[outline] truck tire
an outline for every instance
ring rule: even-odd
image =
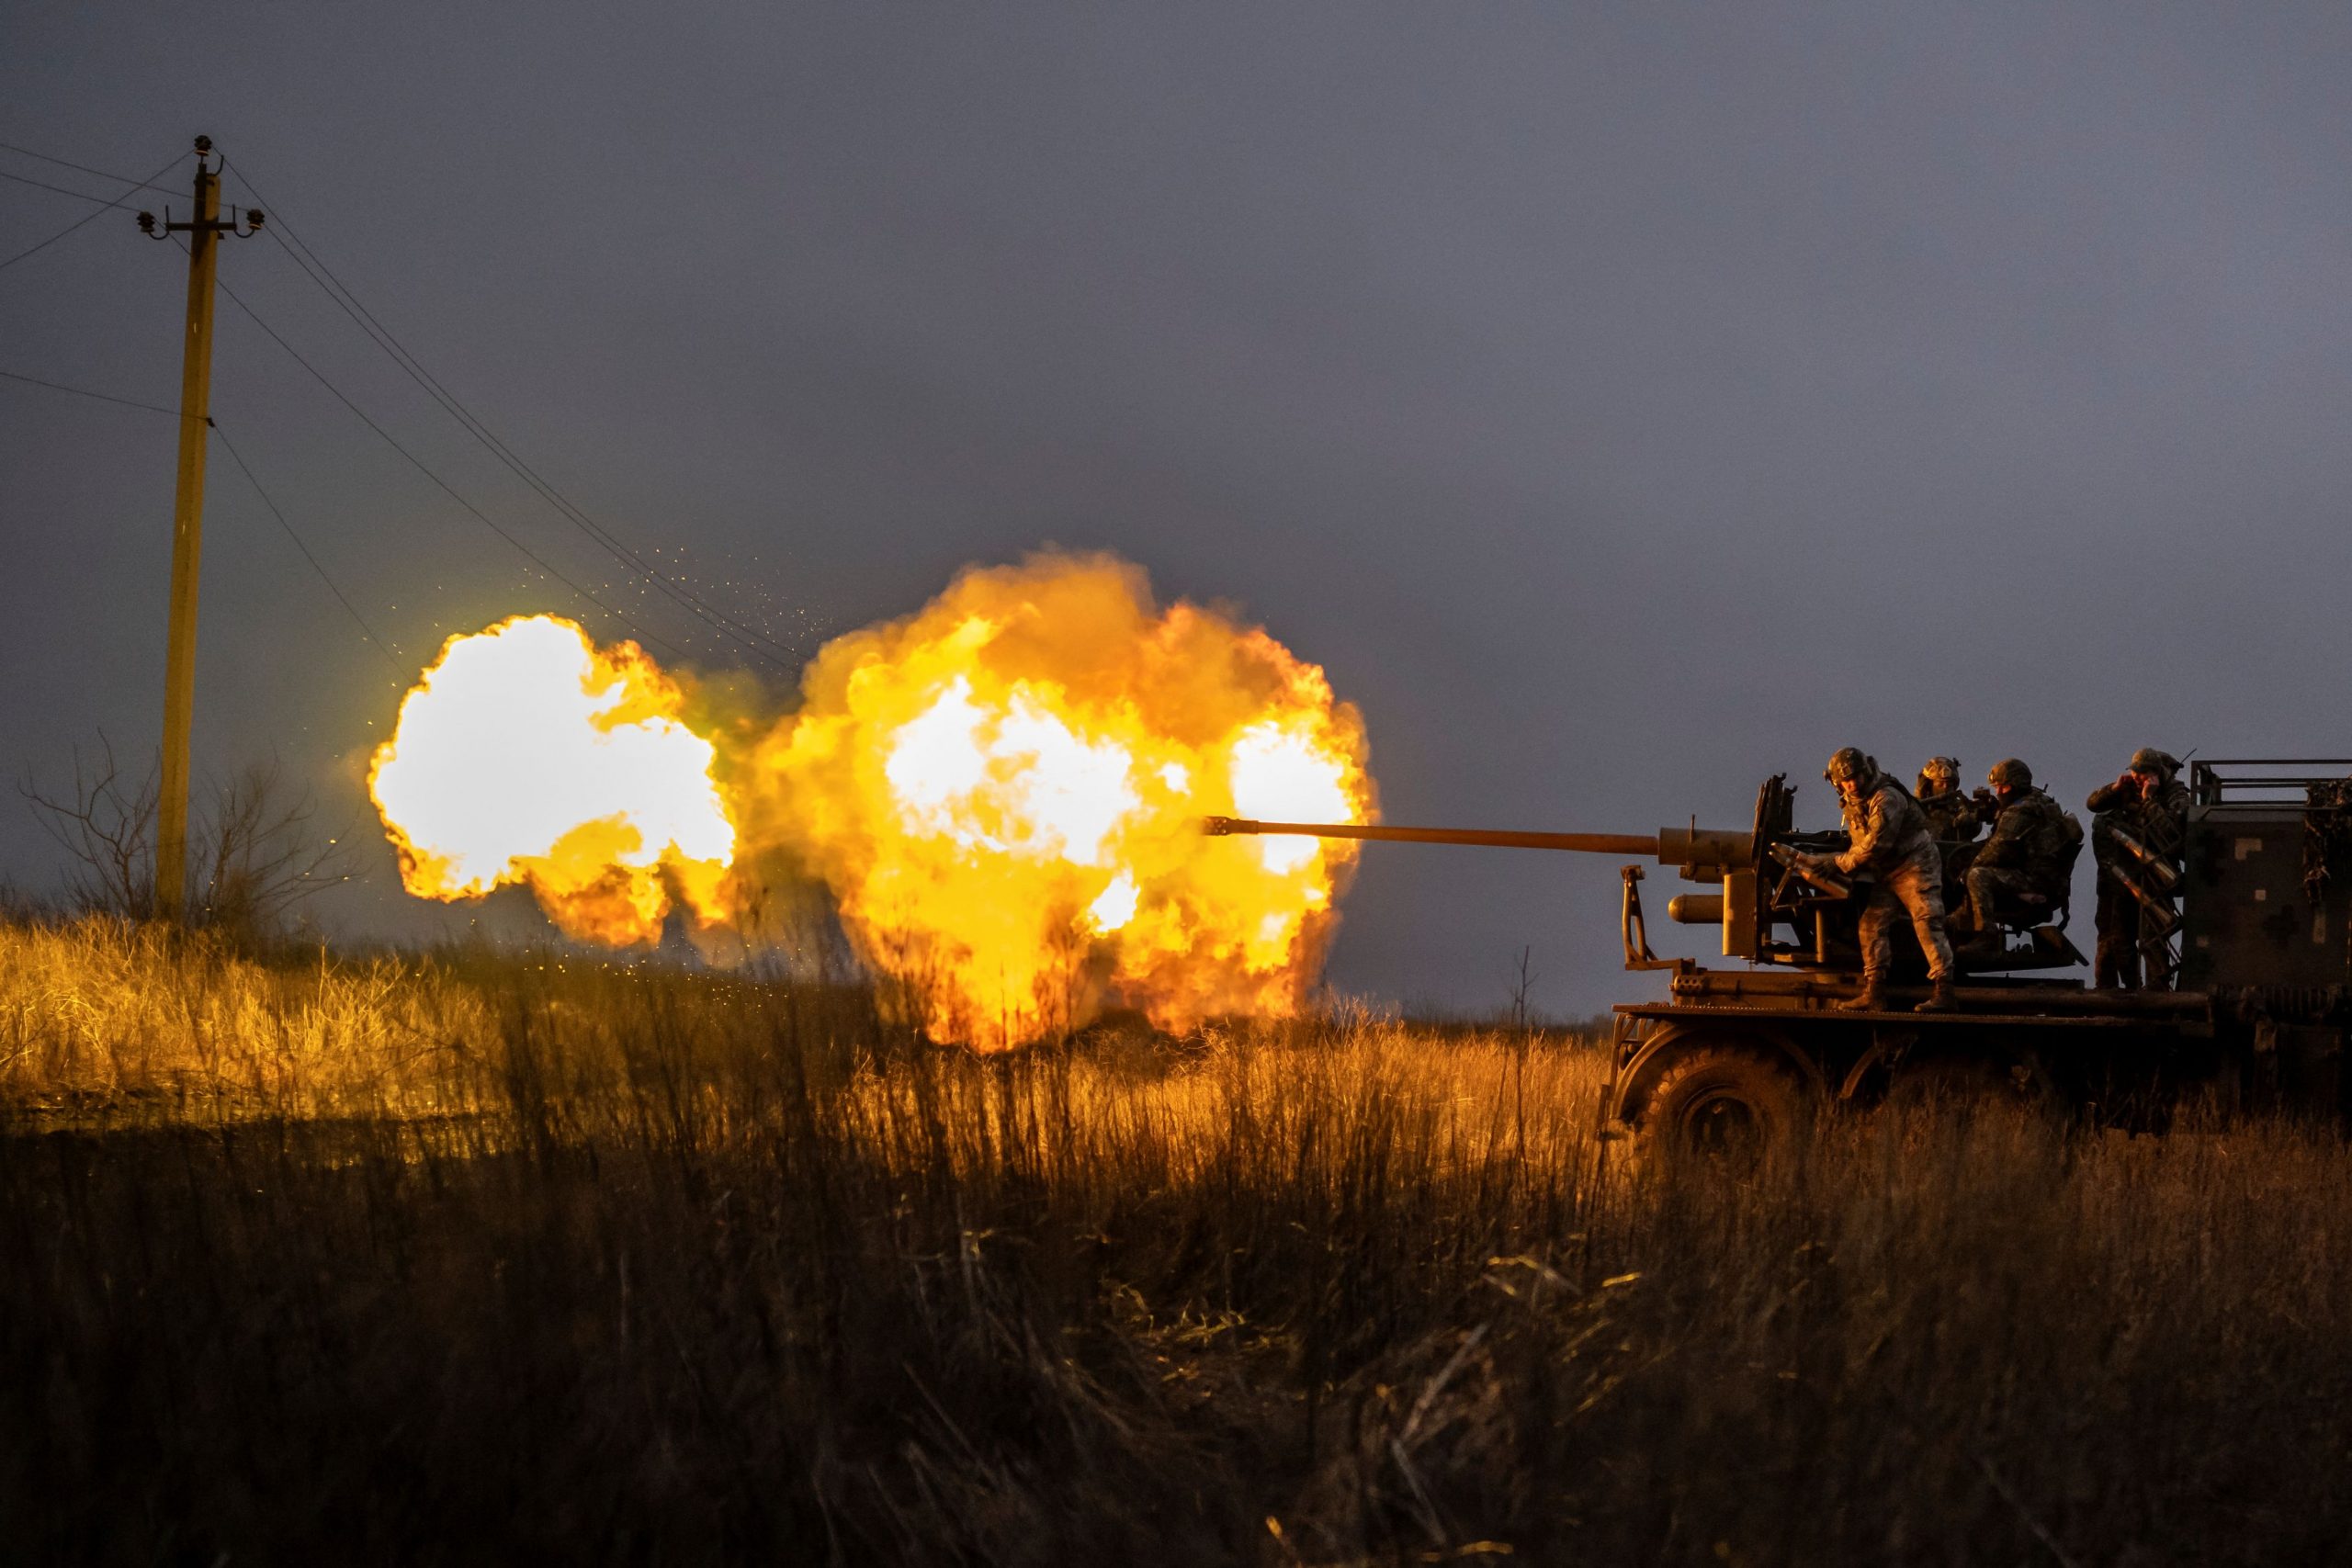
[[[1692,1041],[1664,1069],[1651,1092],[1640,1123],[1645,1146],[1667,1168],[1747,1170],[1789,1152],[1809,1125],[1813,1107],[1804,1085],[1788,1063],[1763,1046],[1724,1040]]]

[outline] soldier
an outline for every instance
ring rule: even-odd
[[[1953,958],[1945,929],[1940,856],[1917,804],[1895,778],[1882,772],[1875,761],[1850,746],[1835,752],[1824,774],[1838,791],[1850,848],[1838,855],[1808,857],[1842,874],[1870,873],[1876,878],[1859,924],[1865,975],[1862,993],[1839,1006],[1845,1010],[1883,1010],[1892,960],[1891,925],[1899,909],[1907,911],[1928,966],[1933,991],[1916,1011],[1948,1010],[1955,1007]]]
[[[1933,838],[1945,846],[1963,845],[1974,840],[1982,821],[1976,803],[1959,788],[1960,765],[1956,758],[1941,756],[1929,759],[1917,776],[1917,799]]]
[[[1918,773],[1917,800],[1942,854],[1942,896],[1948,911],[1965,908],[1966,896],[1963,875],[1975,852],[1973,842],[1986,814],[1959,786],[1960,765],[1957,759],[1939,755],[1930,759]]]
[[[1989,792],[1980,791],[1976,799],[1993,815],[1994,828],[1965,874],[1973,933],[1962,954],[1972,958],[1998,957],[2005,949],[1994,903],[1999,894],[2055,906],[2065,898],[2064,880],[2072,861],[2068,852],[2079,842],[2079,829],[2052,797],[2033,784],[2030,769],[2019,759],[2007,759],[1994,765],[1988,774]]]
[[[2142,985],[2142,956],[2146,953],[2149,987],[2169,989],[2174,967],[2168,938],[2174,924],[2171,887],[2178,883],[2190,792],[2177,778],[2179,761],[2159,749],[2143,748],[2132,755],[2127,771],[2116,780],[2091,792],[2086,805],[2094,814],[2092,843],[2098,872],[2098,931],[2095,984],[2099,987],[2137,988]],[[2153,864],[2127,848],[2126,838],[2153,857]]]

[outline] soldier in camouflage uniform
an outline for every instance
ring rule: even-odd
[[[1922,768],[1917,777],[1917,798],[1932,837],[1938,841],[1942,859],[1942,895],[1948,911],[1965,907],[1964,874],[1975,852],[1973,842],[1986,814],[1959,785],[1960,765],[1956,758],[1939,756],[1930,759]]]
[[[1849,746],[1834,754],[1824,774],[1838,790],[1849,848],[1837,855],[1810,857],[1847,875],[1869,872],[1875,879],[1859,925],[1865,976],[1862,994],[1840,1005],[1845,1010],[1883,1010],[1892,962],[1892,921],[1906,911],[1928,962],[1932,993],[1916,1010],[1947,1010],[1957,1005],[1953,990],[1954,964],[1945,928],[1941,857],[1917,804],[1895,778],[1882,772],[1874,760]]]
[[[2169,989],[2175,966],[2169,942],[2172,900],[2168,890],[2114,836],[2120,829],[2177,874],[2180,870],[2190,792],[2177,778],[2179,761],[2155,748],[2143,748],[2134,753],[2124,774],[2090,793],[2086,805],[2094,814],[2092,846],[2098,871],[2098,931],[2095,984],[2100,987],[2137,988],[2142,985],[2143,954],[2146,959],[2149,988]],[[2158,907],[2153,908],[2131,889],[2141,887]]]
[[[1959,788],[1960,763],[1953,757],[1932,757],[1918,773],[1917,800],[1932,837],[1941,844],[1957,847],[1973,840],[1982,821],[1976,803]]]
[[[2064,880],[2080,831],[2051,796],[2033,785],[2030,770],[2021,760],[2005,759],[1988,772],[1989,795],[1978,795],[1995,813],[1992,832],[1965,874],[1973,934],[1964,953],[1968,957],[1998,957],[2005,947],[1995,908],[1998,896],[2056,906],[2067,897]]]

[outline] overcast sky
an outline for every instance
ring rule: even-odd
[[[966,562],[1012,560],[1044,542],[1114,549],[1147,566],[1162,593],[1237,602],[1362,705],[1390,820],[1640,832],[1689,818],[1743,827],[1763,774],[1800,780],[1799,822],[1828,825],[1825,757],[1854,742],[1908,775],[1928,753],[2025,758],[2070,806],[2143,743],[2212,755],[2352,753],[2343,670],[2352,559],[2352,11],[2331,6],[1745,4],[1713,6],[10,6],[0,25],[0,141],[141,176],[208,131],[231,159],[230,197],[277,211],[436,376],[545,476],[633,544],[792,648],[920,604]],[[0,380],[0,762],[56,777],[76,741],[152,749],[160,711],[174,421]],[[223,299],[214,412],[330,573],[412,667],[447,633],[537,607],[623,629],[544,577],[396,454]],[[390,671],[216,448],[209,507],[197,722],[200,768],[277,755],[374,843],[357,773],[397,699]],[[1531,946],[1537,1006],[1571,1014],[1659,988],[1616,972],[1614,867],[1606,860],[1375,846],[1350,898],[1331,974],[1348,990],[1492,1008]],[[728,658],[487,458],[265,238],[226,246],[220,278],[404,446],[531,548],[715,667]],[[113,212],[0,274],[0,369],[168,405],[176,400],[186,264]],[[324,911],[346,933],[419,935],[466,918],[411,905],[372,847],[369,879]],[[0,260],[92,210],[69,197],[0,180]],[[0,800],[0,874],[41,888],[57,858],[21,807]],[[105,195],[119,185],[0,151],[0,171]]]

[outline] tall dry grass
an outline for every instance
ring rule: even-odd
[[[2335,1142],[2282,1126],[2072,1142],[2026,1122],[1838,1120],[1793,1161],[1745,1181],[1659,1182],[1591,1135],[1603,1063],[1589,1043],[1496,1033],[1436,1037],[1366,1015],[1214,1032],[1182,1043],[1111,1033],[1007,1058],[979,1059],[907,1040],[853,992],[492,960],[243,964],[105,927],[0,935],[9,1131],[0,1138],[0,1513],[26,1560],[462,1562],[549,1558],[952,1562],[1431,1562],[1509,1552],[1532,1561],[2268,1562],[2340,1557],[2352,1388],[2352,1257],[2340,1223],[2352,1159]]]
[[[117,1117],[148,1111],[187,1117],[423,1115],[464,1102],[448,1069],[482,1055],[498,1037],[498,1020],[487,992],[457,980],[448,966],[393,956],[344,961],[320,949],[283,952],[268,962],[217,935],[100,915],[59,921],[28,920],[0,924],[0,1097],[16,1111]]]

